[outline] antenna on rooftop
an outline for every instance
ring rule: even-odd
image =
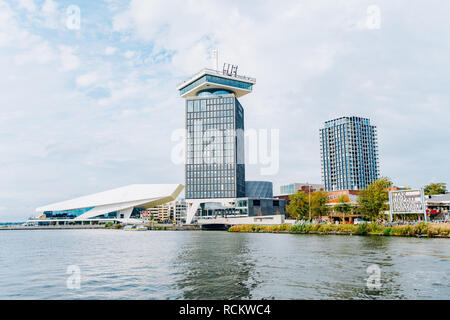
[[[213,69],[217,71],[218,69],[218,50],[217,48],[212,50],[212,57]]]

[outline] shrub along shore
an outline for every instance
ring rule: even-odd
[[[450,224],[419,223],[414,225],[399,225],[391,226],[374,223],[362,223],[358,225],[350,224],[324,224],[303,222],[293,225],[286,225],[288,224],[267,226],[259,225],[236,225],[229,228],[228,232],[267,233],[283,233],[306,234],[327,234],[350,235],[367,235],[390,236],[425,237],[450,238]]]

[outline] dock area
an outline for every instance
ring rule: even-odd
[[[68,229],[105,229],[105,225],[66,225],[44,226],[33,226],[13,225],[9,225],[5,226],[0,226],[0,231],[3,230],[49,230]]]

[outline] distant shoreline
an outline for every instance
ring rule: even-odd
[[[175,226],[171,225],[163,226],[156,226],[152,229],[145,230],[139,229],[125,229],[121,228],[115,229],[116,228],[107,227],[103,224],[104,225],[66,225],[34,226],[12,225],[0,225],[0,231],[5,230],[5,231],[24,230],[56,230],[93,229],[117,230],[132,231],[180,231],[199,230],[199,227],[193,226]]]
[[[3,230],[11,231],[12,230],[49,230],[68,229],[105,229],[105,225],[80,225],[54,226],[32,226],[12,225],[4,225],[0,226],[0,231]]]

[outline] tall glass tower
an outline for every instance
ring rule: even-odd
[[[376,126],[370,124],[370,120],[365,118],[357,117],[343,117],[325,122],[324,128],[320,129],[321,162],[322,172],[322,179],[324,183],[326,191],[345,190],[356,190],[363,189],[368,185],[375,181],[379,176],[377,141],[377,135]]]
[[[256,80],[252,78],[237,75],[235,70],[231,73],[208,69],[204,69],[177,87],[180,93],[185,100],[186,139],[185,190],[186,199],[188,206],[187,223],[190,223],[200,203],[211,202],[220,199],[233,199],[245,197],[244,131],[244,111],[238,99],[251,92]]]

